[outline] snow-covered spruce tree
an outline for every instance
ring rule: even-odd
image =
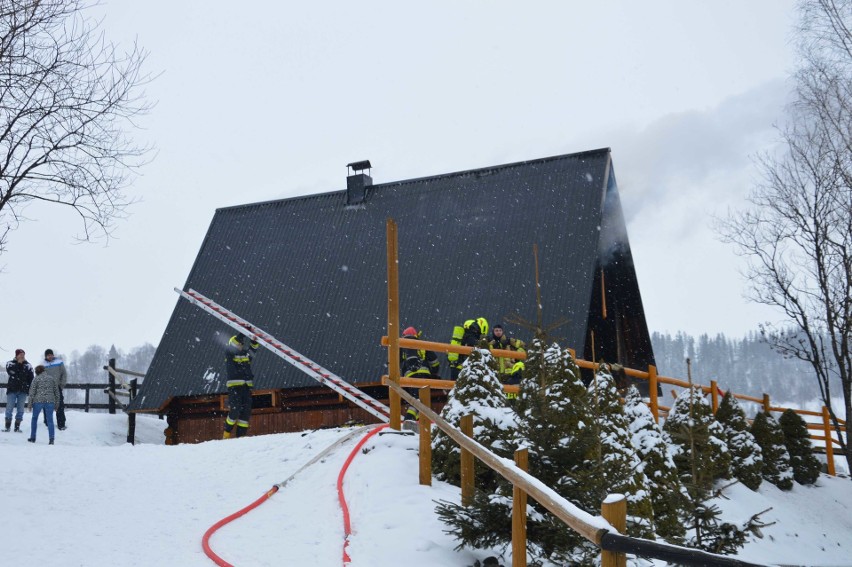
[[[682,543],[685,532],[682,515],[688,501],[688,495],[678,475],[677,469],[669,452],[670,439],[655,421],[653,415],[636,388],[631,385],[625,395],[624,411],[631,443],[640,461],[638,470],[644,473],[648,482],[647,486],[653,505],[655,532],[670,543]]]
[[[517,424],[515,412],[506,405],[506,398],[495,371],[496,363],[488,350],[475,349],[464,363],[455,387],[450,393],[447,403],[442,411],[442,418],[458,428],[462,415],[474,414],[474,439],[501,457],[513,459]],[[475,489],[473,501],[468,507],[444,501],[437,502],[436,512],[459,542],[459,547],[484,548],[507,546],[511,539],[512,486],[493,470],[480,463],[475,467]],[[433,465],[436,477],[460,485],[460,450],[457,444],[438,428],[433,426]]]
[[[784,436],[778,423],[772,416],[761,410],[755,417],[750,430],[756,441],[762,450],[764,461],[762,473],[764,479],[783,490],[790,490],[793,486],[793,472],[790,462],[790,456],[784,444]]]
[[[593,425],[594,418],[590,410],[586,388],[581,379],[579,369],[568,350],[553,342],[548,348],[540,337],[531,342],[526,368],[520,385],[516,408],[519,412],[518,446],[526,447],[529,452],[529,471],[543,483],[579,507],[593,514],[599,513],[602,497],[605,492],[603,479],[599,472],[599,444]],[[582,565],[591,564],[599,552],[595,547],[548,512],[536,502],[531,500],[527,531],[530,555],[536,560],[547,560],[561,564]]]
[[[714,418],[711,407],[700,387],[694,386],[681,393],[670,410],[664,428],[673,441],[673,458],[688,494],[686,545],[715,553],[728,554],[735,553],[745,542],[745,532],[733,524],[720,521],[721,510],[710,501],[714,498],[713,488],[716,480],[729,477],[731,457],[728,450],[723,427]]]
[[[625,495],[627,502],[627,534],[636,537],[653,539],[653,510],[649,488],[650,482],[642,470],[641,461],[633,447],[628,423],[613,376],[606,364],[601,364],[588,388],[588,398],[594,413],[594,428],[598,436],[600,447],[598,469],[603,481],[604,493],[598,495],[600,502],[609,494],[617,493]]]
[[[669,412],[663,428],[669,435],[674,444],[673,458],[680,474],[688,477],[695,476],[692,470],[697,469],[705,480],[708,489],[716,479],[729,478],[731,458],[725,439],[724,428],[715,419],[710,405],[699,385],[680,393]]]
[[[496,363],[489,350],[474,349],[463,365],[455,386],[449,393],[447,402],[440,415],[451,425],[459,428],[461,416],[473,414],[474,428],[473,435],[475,440],[500,456],[511,459],[515,450],[514,439],[517,427],[517,418],[515,412],[507,406],[504,391],[495,371]],[[459,445],[433,424],[432,431],[432,455],[433,469],[437,478],[458,485],[460,484],[460,450]],[[481,465],[476,467],[476,486],[491,493],[494,486],[495,477],[500,477],[488,467]]]
[[[795,481],[803,485],[814,484],[819,477],[821,466],[819,460],[815,457],[806,423],[795,411],[788,409],[780,416],[779,422],[784,438],[784,444],[790,456]]]
[[[757,490],[762,482],[763,457],[761,449],[749,431],[749,425],[744,411],[735,397],[728,391],[723,398],[716,413],[716,420],[723,426],[725,436],[732,459],[731,466],[731,475],[752,490]]]

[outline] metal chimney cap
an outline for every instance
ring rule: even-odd
[[[358,161],[347,164],[347,167],[352,169],[356,173],[360,171],[367,170],[371,169],[371,164],[369,160],[361,160],[363,161]]]

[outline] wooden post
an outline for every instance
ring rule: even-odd
[[[602,517],[610,523],[619,533],[624,534],[626,529],[626,522],[627,504],[625,496],[620,494],[610,494],[602,503],[601,511]],[[626,554],[617,552],[613,552],[601,550],[601,567],[626,567]]]
[[[769,394],[764,393],[763,396],[763,408],[766,414],[770,416],[770,410],[771,406],[770,402],[770,398]]]
[[[474,492],[474,455],[463,447],[460,447],[461,455],[460,459],[461,485],[461,502],[463,506],[468,506],[472,504]],[[472,439],[473,437],[473,415],[469,414],[461,417],[460,422],[460,429],[464,435]]]
[[[833,448],[833,443],[832,430],[829,409],[824,405],[822,408],[823,426],[825,438],[825,442],[827,466],[828,475],[835,476],[835,472]]]
[[[648,369],[649,379],[649,390],[650,408],[656,423],[659,423],[659,410],[658,393],[657,372],[657,368],[653,365],[649,365]]]
[[[714,415],[717,413],[719,405],[719,392],[718,388],[717,381],[711,379],[711,393],[712,407],[712,411]]]
[[[421,412],[418,419],[419,421],[419,481],[421,485],[431,486],[432,474],[431,428],[431,422],[425,414]],[[424,386],[419,389],[419,400],[425,406],[431,408],[431,390],[428,386]]]
[[[108,410],[109,414],[116,414],[116,404],[115,400],[116,390],[116,383],[114,375],[110,370],[114,371],[116,367],[116,360],[114,359],[109,359],[108,366],[109,366],[108,373],[108,388],[109,392],[108,399]]]
[[[132,412],[128,412],[128,431],[127,442],[135,446],[135,438],[136,414]],[[138,389],[138,378],[134,378],[130,380],[130,395],[129,400],[132,401],[136,397]]]
[[[537,501],[545,508],[569,527],[591,542],[600,546],[602,537],[610,530],[588,522],[568,508],[574,507],[551,489],[542,485],[527,473],[505,463],[505,459],[499,457],[446,421],[430,408],[425,407],[414,397],[409,394],[399,385],[388,381],[389,387],[395,389],[405,401],[417,405],[419,410],[427,415],[432,422],[461,447],[464,447],[485,465],[494,470],[511,483],[521,485],[530,497]]]
[[[388,218],[386,227],[387,237],[387,274],[388,296],[388,311],[387,334],[389,339],[388,362],[389,380],[399,383],[400,376],[399,327],[399,292],[398,269],[398,250],[397,227],[393,219]],[[390,421],[390,427],[397,431],[401,429],[401,403],[400,396],[393,389],[389,389]]]
[[[85,392],[85,413],[88,413],[90,408],[89,409],[90,403],[90,389],[86,387]]]
[[[527,503],[527,494],[516,485],[513,485],[512,537],[512,567],[526,567],[527,563],[526,551]],[[515,450],[514,459],[516,466],[525,472],[528,472],[528,449]]]

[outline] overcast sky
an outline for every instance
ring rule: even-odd
[[[792,0],[596,2],[253,2],[239,5],[219,0],[123,2],[106,0],[96,11],[109,38],[127,45],[135,39],[150,52],[146,69],[159,76],[146,90],[157,104],[135,136],[157,146],[157,154],[128,191],[141,199],[108,244],[74,244],[80,228],[73,212],[40,205],[26,209],[30,220],[10,235],[7,252],[0,257],[3,308],[0,320],[0,354],[10,359],[15,348],[25,348],[33,361],[48,347],[67,354],[96,344],[126,349],[159,341],[183,286],[217,207],[345,189],[346,163],[370,158],[376,184],[610,146],[650,331],[742,335],[780,317],[766,308],[745,302],[740,259],[714,236],[711,216],[740,205],[758,176],[751,157],[775,144],[773,125],[781,122],[795,62],[791,30],[797,18]]]

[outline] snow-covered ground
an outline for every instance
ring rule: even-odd
[[[0,531],[0,545],[7,565],[108,566],[215,565],[202,551],[202,536],[212,524],[250,504],[352,430],[333,429],[168,447],[163,444],[164,421],[142,415],[137,420],[137,446],[125,444],[127,420],[125,415],[92,414],[70,411],[67,431],[57,432],[57,445],[47,446],[47,429],[41,424],[36,445],[27,443],[30,413],[25,416],[24,434],[0,433],[0,457],[4,486],[2,502],[4,525]],[[391,434],[373,436],[355,457],[346,474],[344,487],[351,516],[352,533],[348,549],[352,567],[408,567],[469,566],[495,551],[454,551],[455,544],[434,513],[434,500],[459,501],[458,489],[440,482],[428,487],[418,485],[417,438]],[[218,531],[211,539],[211,548],[226,561],[238,566],[306,565],[336,567],[342,564],[344,529],[336,488],[338,472],[361,435],[344,443],[315,464],[304,469],[261,506]],[[775,524],[763,528],[763,539],[753,537],[738,557],[754,562],[783,565],[852,566],[852,480],[822,476],[815,488],[796,485],[791,492],[781,492],[765,482],[757,493],[736,485],[726,490],[727,499],[719,502],[727,520],[742,520],[767,509],[761,519]],[[507,567],[512,562],[507,553],[500,562]],[[633,565],[664,565],[642,561]]]

